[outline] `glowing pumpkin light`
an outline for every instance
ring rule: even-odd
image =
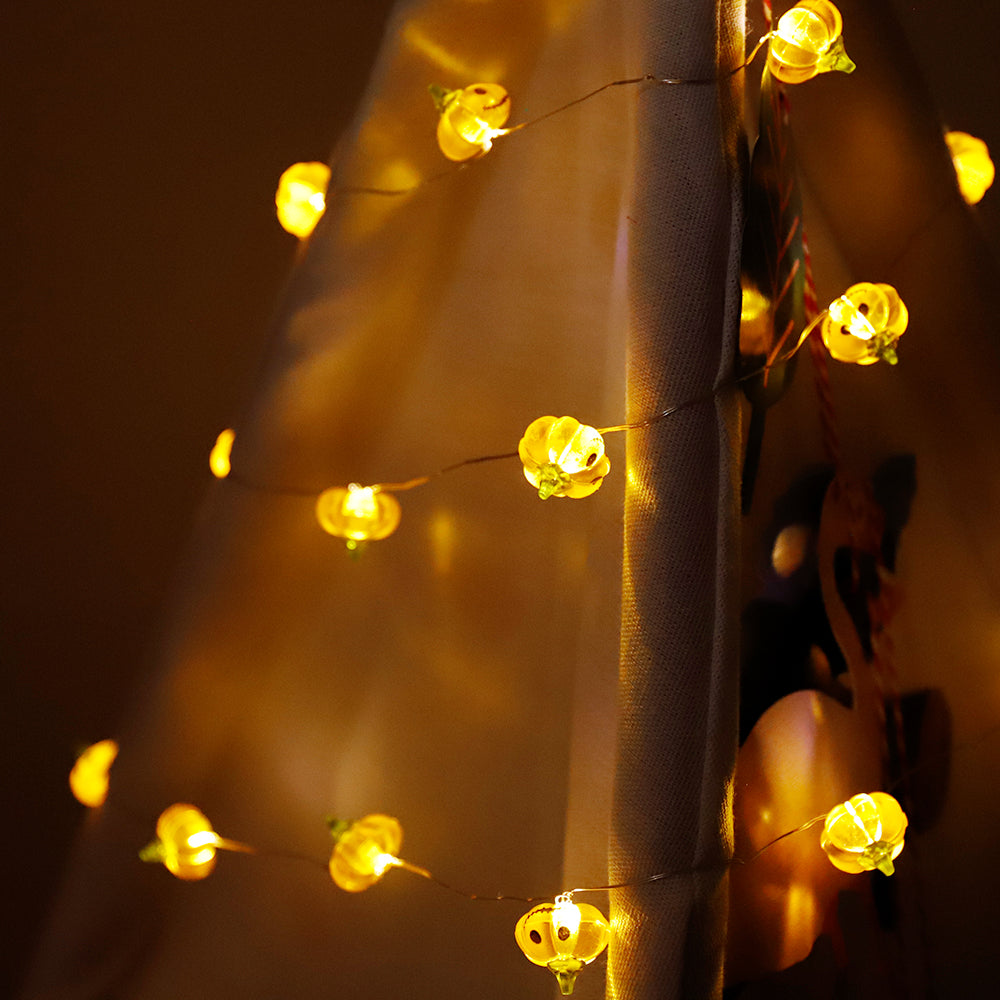
[[[903,849],[907,818],[899,804],[892,796],[882,792],[873,792],[869,794],[859,794],[836,806],[827,816],[821,838],[821,846],[834,866],[845,872],[856,873],[878,869],[886,875],[893,875],[894,869],[893,862]]]
[[[854,284],[839,298],[830,305],[821,322],[821,336],[832,357],[842,362],[869,365],[881,360],[894,365],[898,359],[895,348],[908,323],[908,310],[896,290],[889,284],[864,283]]]
[[[156,838],[139,853],[142,860],[152,863],[161,863],[177,878],[190,881],[204,879],[214,870],[217,848],[222,840],[215,834],[209,821],[195,806],[184,803],[177,803],[167,808],[159,817],[156,827]]]
[[[510,100],[507,91],[498,84],[477,83],[460,90],[448,90],[436,85],[429,87],[431,95],[440,114],[437,129],[437,139],[440,150],[449,160],[461,162],[483,155],[491,149],[493,140],[507,132],[504,128],[510,114]]]
[[[286,231],[304,240],[310,236],[325,210],[327,193],[331,172],[326,164],[312,161],[293,164],[281,174],[275,197],[276,211],[279,222]]]
[[[227,477],[231,470],[231,452],[235,439],[235,432],[231,429],[225,429],[218,436],[209,456],[209,467],[216,478],[223,479]]]
[[[599,956],[607,946],[610,935],[610,925],[600,910],[589,904],[573,903],[570,893],[557,896],[555,903],[536,906],[519,919],[515,927],[515,940],[525,956],[534,964],[548,968],[557,978],[561,994],[568,995],[572,993],[577,975],[581,969]]]
[[[363,487],[357,484],[351,484],[347,487],[335,487],[322,492],[316,502],[315,513],[320,526],[329,534],[346,539],[349,547],[354,547],[361,541],[384,539],[395,531],[401,519],[401,507],[394,496],[375,487]]]
[[[597,490],[610,470],[610,461],[606,455],[603,437],[595,428],[583,424],[571,417],[543,416],[531,422],[519,443],[518,454],[523,464],[525,477],[538,491],[542,500],[552,496],[579,498],[589,496]]]
[[[945,134],[945,140],[949,150],[956,173],[959,190],[964,200],[971,205],[978,203],[992,184],[995,176],[995,167],[990,157],[988,147],[983,140],[959,131],[950,131]]]
[[[94,809],[101,806],[106,799],[109,785],[109,771],[118,753],[119,747],[115,740],[107,739],[98,742],[88,747],[80,753],[69,775],[69,782],[71,790],[76,799],[84,805]]]
[[[801,83],[823,72],[838,71],[849,73],[855,69],[855,65],[845,51],[842,36],[842,17],[837,7],[828,0],[803,0],[782,15],[770,38],[766,65],[775,78],[789,84]]]
[[[401,847],[403,832],[398,820],[387,815],[373,814],[356,821],[329,819],[328,824],[335,843],[329,863],[329,871],[332,879],[342,889],[349,892],[361,892],[377,882],[389,868],[406,865],[396,855]]]

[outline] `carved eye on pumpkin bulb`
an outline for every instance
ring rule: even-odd
[[[835,807],[826,817],[820,844],[834,866],[846,872],[856,873],[878,869],[888,876],[894,873],[893,861],[903,849],[907,818],[899,804],[892,796],[882,792],[875,792],[868,794],[859,794]]]
[[[846,53],[841,35],[843,26],[841,14],[835,5],[827,0],[803,0],[781,16],[770,38],[767,60],[767,66],[773,76],[784,83],[795,84],[803,82],[820,73],[834,71],[850,73],[856,66]]]
[[[477,83],[460,90],[448,90],[432,84],[430,91],[440,115],[437,130],[437,141],[442,153],[450,160],[460,162],[485,154],[491,148],[493,139],[506,133],[504,127],[510,115],[510,100],[507,91],[498,84]]]
[[[572,993],[577,975],[581,968],[598,957],[607,946],[610,934],[610,925],[600,910],[589,904],[575,904],[568,893],[557,897],[553,904],[543,904],[535,907],[520,918],[515,927],[515,940],[531,963],[549,968],[557,978],[561,993],[566,996]]]
[[[908,310],[895,289],[888,284],[860,283],[852,286],[839,298],[831,304],[822,320],[821,333],[825,345],[836,360],[868,366],[882,359],[893,365],[898,361],[895,348],[908,323]]]
[[[542,500],[552,496],[579,498],[588,496],[596,491],[610,470],[610,461],[606,456],[603,438],[595,428],[583,424],[571,417],[544,416],[532,421],[518,445],[518,454],[523,464],[525,478],[537,489]]]

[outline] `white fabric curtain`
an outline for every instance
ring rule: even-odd
[[[609,82],[648,74],[703,79],[740,60],[739,9],[733,4],[721,29],[715,3],[429,1],[399,3],[354,127],[339,145],[329,206],[293,277],[275,331],[268,369],[237,431],[233,479],[215,488],[198,531],[196,560],[164,635],[158,673],[123,739],[109,803],[89,824],[26,995],[53,997],[549,996],[555,980],[520,956],[512,936],[525,903],[472,902],[399,871],[357,898],[338,891],[318,866],[288,858],[223,856],[208,881],[185,885],[135,859],[162,808],[176,800],[197,803],[221,835],[321,862],[330,852],[323,816],[390,812],[405,826],[402,856],[469,892],[540,896],[608,880],[621,601],[623,508],[633,555],[626,574],[625,705],[612,871],[616,878],[719,859],[734,729],[729,586],[719,581],[732,541],[734,417],[732,394],[711,395],[729,360],[735,311],[734,110],[738,87],[621,85],[499,142],[488,157],[399,196],[337,192],[338,187],[402,187],[448,168],[433,142],[436,117],[426,87],[499,80],[511,93],[514,122],[537,117]],[[403,495],[400,531],[353,559],[315,524],[312,498],[327,486],[405,480],[468,458],[512,451],[534,417],[569,414],[597,427],[623,421],[628,331],[631,421],[696,396],[707,402],[646,434],[608,437],[613,474],[590,500],[537,499],[514,459],[466,467]],[[710,995],[716,984],[723,905],[717,878],[668,889],[669,924],[639,919],[665,897],[636,895],[616,915],[616,996]],[[636,668],[684,692],[672,715],[691,722],[683,744],[656,706],[679,692],[649,693]],[[604,959],[577,984],[583,1000],[604,993]],[[667,530],[694,524],[691,553],[671,551]],[[661,948],[656,981],[636,966]],[[675,962],[701,965],[709,950],[708,973],[690,978]],[[691,763],[706,774],[689,789]]]

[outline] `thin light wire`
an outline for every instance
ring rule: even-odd
[[[761,37],[747,58],[740,65],[718,76],[691,79],[673,78],[660,78],[652,74],[612,81],[541,115],[500,131],[496,139],[524,130],[561,113],[590,99],[611,88],[647,83],[654,85],[706,85],[715,84],[730,78],[748,67],[769,37],[769,33]],[[371,195],[392,197],[406,195],[438,181],[470,166],[485,154],[485,150],[467,161],[445,168],[408,186],[400,188],[383,188],[364,185],[344,185],[331,188],[329,194],[350,195]]]
[[[681,411],[712,400],[723,390],[736,387],[741,383],[757,377],[767,370],[766,366],[716,384],[710,392],[667,408],[639,421],[614,425],[597,429],[601,435],[644,429]],[[472,457],[452,463],[433,472],[397,482],[380,482],[369,484],[369,488],[377,492],[403,492],[425,485],[433,480],[468,466],[518,458],[518,451]],[[246,489],[280,496],[316,498],[323,490],[273,486],[253,480],[233,468],[223,482],[231,482]]]

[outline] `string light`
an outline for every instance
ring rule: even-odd
[[[767,66],[772,75],[781,81],[790,84],[802,83],[820,73],[834,71],[851,73],[856,67],[845,51],[842,36],[842,17],[837,7],[828,0],[802,0],[782,15],[770,38],[767,59]]]
[[[531,422],[518,445],[518,454],[523,464],[525,477],[538,491],[540,498],[545,499],[551,496],[578,498],[589,496],[597,490],[610,470],[610,461],[606,455],[603,437],[597,429],[583,424],[571,417],[543,416]]]
[[[544,500],[551,496],[585,497],[595,492],[611,469],[602,434],[646,426],[688,404],[680,404],[637,424],[597,430],[570,417],[542,416],[529,425],[517,448],[526,477]],[[515,939],[528,960],[553,972],[563,995],[572,994],[579,969],[595,960],[607,947],[611,925],[597,907],[573,902],[573,892],[596,891],[579,888],[533,908],[516,922]],[[889,875],[902,848],[907,821],[897,801],[883,792],[857,796],[773,842],[826,819],[821,844],[835,866],[851,873],[878,868]],[[851,286],[823,315],[822,337],[835,358],[860,364],[896,360],[894,345],[907,326],[907,309],[892,286],[866,283]],[[783,16],[770,37],[768,64],[775,77],[791,84],[834,69],[850,73],[855,66],[843,50],[840,11],[826,0],[805,0]],[[356,821],[328,820],[334,844],[328,867],[331,878],[344,891],[363,892],[393,867],[401,867],[447,887],[427,871],[398,858],[403,829],[395,818],[375,813]],[[446,158],[460,163],[484,155],[497,137],[514,130],[504,128],[510,113],[509,94],[497,84],[475,84],[460,90],[430,89],[439,111],[438,142]],[[254,848],[217,836],[206,817],[194,806],[177,802],[162,813],[156,825],[157,838],[140,853],[143,860],[161,863],[179,879],[200,880],[212,872],[219,849],[256,853]],[[353,544],[389,536],[399,524],[402,510],[389,488],[401,490],[426,483],[431,475],[401,483],[326,489],[316,500],[316,517],[324,530]],[[305,240],[324,211],[330,171],[323,163],[301,163],[283,172],[275,200],[282,227]],[[754,288],[744,288],[742,323],[750,330],[767,318],[771,303]],[[210,456],[211,472],[221,479],[229,474],[234,432],[229,428],[220,434]],[[118,750],[113,741],[103,741],[83,753],[74,774],[86,756],[99,774],[103,754],[104,797],[107,789],[107,771]],[[609,87],[632,83],[708,83],[647,77],[613,82],[563,107],[569,107]],[[605,889],[614,889],[668,878],[680,873],[663,873]],[[512,457],[495,455],[458,462],[435,475],[476,462]]]
[[[898,360],[895,348],[908,323],[908,311],[898,293],[891,285],[863,282],[851,286],[843,295],[833,302],[820,318],[821,338],[833,357],[839,361],[861,365],[869,365],[881,360],[894,365]]]
[[[231,470],[231,452],[235,439],[235,432],[231,429],[225,429],[218,436],[209,456],[209,465],[212,473],[216,478],[223,479],[227,477]]]
[[[971,205],[977,204],[993,183],[995,170],[987,145],[983,140],[961,131],[950,131],[945,134],[945,140],[949,150],[956,173],[959,190],[964,200]]]
[[[561,994],[572,995],[577,975],[581,969],[599,956],[606,949],[610,935],[610,924],[599,909],[589,904],[575,904],[570,892],[556,897],[554,902],[536,906],[520,918],[515,927],[515,939],[525,956],[534,964],[548,968],[557,978]]]
[[[506,90],[498,84],[477,83],[460,90],[448,90],[433,84],[429,89],[440,116],[437,128],[437,139],[440,150],[451,161],[462,162],[483,155],[491,149],[493,140],[507,132],[504,128],[510,114],[510,99]]]
[[[69,775],[69,784],[74,797],[84,805],[94,809],[105,803],[109,785],[109,771],[119,751],[117,741],[106,739],[90,745],[80,753]]]
[[[827,814],[821,838],[821,846],[834,866],[845,872],[856,873],[878,869],[888,876],[894,873],[893,861],[903,849],[907,818],[896,799],[884,792],[861,793],[838,805]]]
[[[147,863],[161,863],[174,875],[182,880],[193,881],[206,878],[214,869],[217,849],[256,854],[254,849],[245,844],[219,837],[204,814],[194,806],[186,803],[175,803],[161,813],[156,826],[156,838],[142,849],[139,857]]]
[[[353,483],[346,487],[336,487],[326,490],[317,497],[315,511],[318,522],[325,531],[334,536],[346,539],[349,548],[356,548],[360,541],[384,539],[394,532],[401,520],[401,508],[395,497],[376,486],[364,487]]]
[[[429,872],[396,856],[401,846],[403,833],[401,825],[395,818],[381,814],[371,814],[353,822],[329,818],[327,823],[334,840],[334,847],[329,863],[329,873],[334,882],[342,889],[349,892],[361,892],[377,882],[389,868],[398,867],[434,881]]]
[[[327,192],[331,174],[330,168],[324,163],[312,161],[293,164],[281,174],[275,196],[276,213],[280,224],[288,232],[303,240],[310,236],[325,210]]]

